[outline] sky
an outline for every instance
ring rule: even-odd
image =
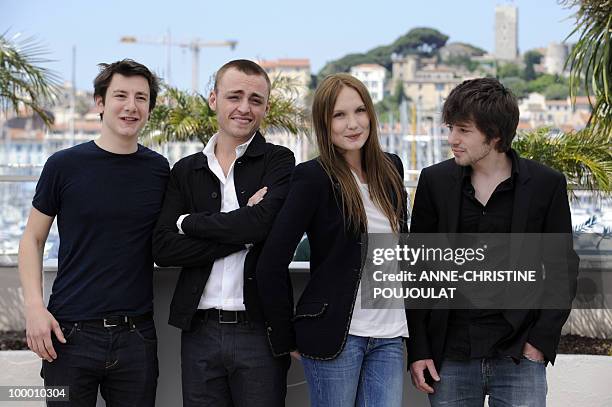
[[[167,72],[168,58],[167,47],[161,45],[120,43],[120,37],[131,35],[148,42],[160,42],[169,31],[173,42],[187,43],[197,38],[203,41],[237,40],[239,45],[233,51],[225,47],[202,48],[200,55],[199,83],[201,93],[210,90],[210,77],[223,63],[236,58],[257,59],[310,58],[312,72],[317,73],[327,62],[351,53],[365,52],[374,47],[388,44],[414,27],[432,27],[449,36],[448,42],[466,42],[494,52],[494,10],[496,4],[515,4],[519,9],[519,52],[565,40],[574,25],[573,11],[553,0],[418,0],[311,0],[299,2],[290,0],[230,1],[191,0],[149,1],[108,0],[96,2],[73,0],[0,0],[0,30],[11,35],[35,36],[49,51],[47,57],[54,61],[44,65],[58,73],[63,80],[71,81],[73,68],[72,48],[76,47],[76,84],[78,89],[90,90],[100,62],[111,62],[125,58],[132,58],[146,65],[172,85],[184,89],[191,89],[192,56],[190,51],[175,46],[170,53],[170,76]]]

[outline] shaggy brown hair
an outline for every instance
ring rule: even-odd
[[[489,144],[493,139],[500,138],[495,145],[495,150],[499,152],[506,152],[510,150],[512,142],[515,136],[519,120],[519,110],[517,102],[511,91],[505,88],[496,78],[478,78],[464,81],[452,90],[444,103],[442,114],[443,122],[449,125],[463,124],[471,121],[485,136]]]

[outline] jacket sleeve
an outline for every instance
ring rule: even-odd
[[[153,234],[153,257],[156,264],[160,266],[183,266],[190,267],[201,266],[233,253],[244,249],[243,245],[220,244],[209,239],[201,239],[179,234],[176,224],[178,217],[189,211],[186,200],[180,189],[181,174],[177,164],[171,171],[161,212]]]
[[[276,219],[260,256],[256,271],[256,280],[267,328],[267,332],[272,351],[275,356],[283,355],[296,349],[295,334],[292,323],[292,319],[294,312],[293,293],[288,270],[288,266],[293,258],[294,252],[300,240],[312,221],[316,212],[318,199],[321,193],[321,187],[306,170],[304,166],[297,166],[294,172],[289,193],[285,202]]]
[[[411,214],[410,233],[433,233],[437,231],[437,227],[438,217],[433,206],[428,185],[427,178],[428,174],[427,170],[423,170],[420,175],[414,199],[413,209]],[[427,325],[431,311],[427,309],[407,309],[407,318],[409,330],[409,337],[407,341],[407,355],[409,364],[418,360],[431,359],[432,355],[430,348],[430,342],[427,331]]]
[[[243,207],[226,213],[197,213],[191,214],[184,219],[181,226],[185,234],[194,237],[212,240],[216,242],[234,244],[245,244],[261,242],[265,239],[271,227],[275,217],[280,209],[287,194],[291,175],[295,165],[295,160],[292,152],[285,148],[277,148],[272,154],[268,167],[262,180],[262,186],[268,186],[268,191],[262,201],[256,205]]]
[[[563,240],[565,256],[559,256],[559,248],[555,247],[551,250],[544,250],[543,261],[546,272],[546,279],[557,280],[553,283],[549,281],[545,285],[544,292],[545,300],[554,296],[556,301],[568,302],[568,309],[541,309],[537,311],[537,316],[534,324],[530,329],[527,341],[541,351],[547,360],[554,362],[562,328],[570,313],[571,302],[576,295],[577,278],[579,267],[579,258],[573,248],[571,217],[567,193],[565,177],[561,176],[548,210],[543,233],[552,233],[567,234],[567,238]]]
[[[401,217],[399,221],[400,225],[400,233],[408,233],[408,228],[407,224],[408,220],[408,215],[407,217],[408,209],[407,207],[408,203],[408,199],[407,192],[404,185],[404,171],[403,164],[399,156],[395,154],[391,153],[385,153],[390,160],[398,174],[402,183],[403,189],[402,187],[401,196],[397,198],[398,202],[397,203],[402,205],[401,212]]]

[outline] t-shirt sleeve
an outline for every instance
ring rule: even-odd
[[[44,166],[37,184],[34,197],[32,203],[33,207],[48,216],[56,216],[59,210],[60,204],[60,177],[57,159],[57,155],[52,155],[47,161]]]

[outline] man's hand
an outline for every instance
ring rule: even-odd
[[[265,186],[253,194],[249,199],[247,203],[247,206],[253,206],[257,204],[263,200],[263,198],[267,192],[268,188]]]
[[[426,383],[425,378],[424,371],[427,369],[432,378],[436,381],[440,381],[440,378],[436,370],[434,363],[432,359],[425,359],[413,362],[410,367],[411,377],[413,384],[417,389],[421,391],[429,394],[434,393],[434,389],[430,385]]]
[[[57,355],[52,344],[51,335],[52,331],[61,343],[66,343],[63,333],[59,324],[49,311],[43,306],[37,306],[33,308],[26,308],[26,335],[28,347],[40,357],[50,362],[56,359]]]
[[[301,360],[301,356],[299,352],[297,350],[295,351],[291,351],[290,353],[291,357],[295,359],[296,360],[300,361]]]
[[[532,345],[530,343],[526,342],[523,347],[522,353],[524,357],[532,361],[543,362],[544,360],[544,356],[542,352],[538,349]]]

